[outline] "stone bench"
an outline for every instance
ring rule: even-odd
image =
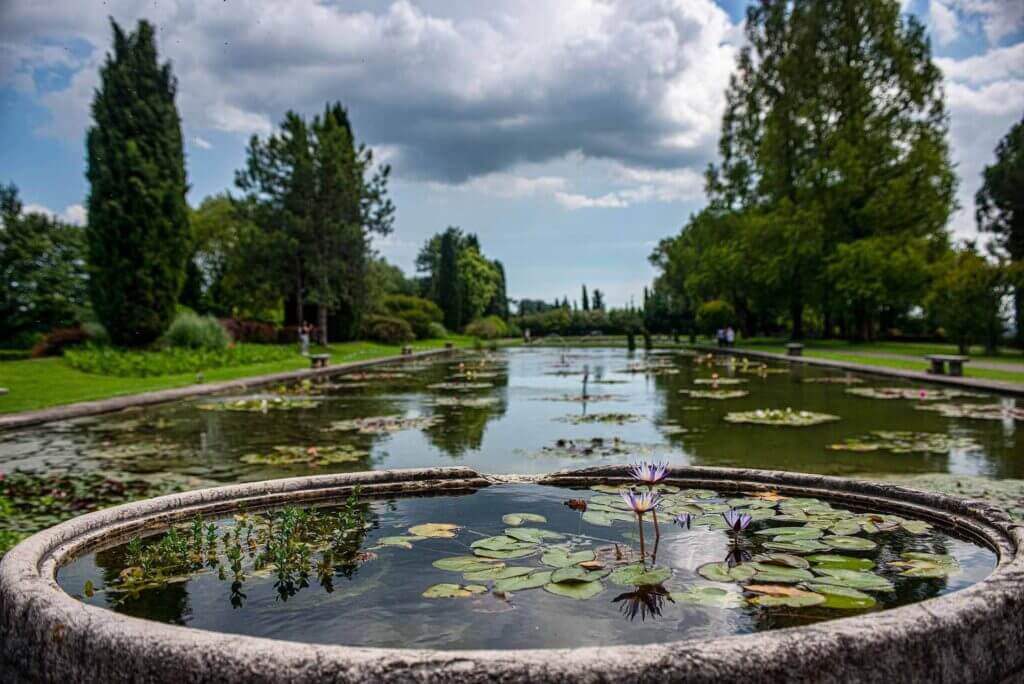
[[[324,368],[329,364],[330,354],[316,354],[310,356],[311,369]]]
[[[969,357],[956,355],[927,355],[925,358],[932,364],[928,371],[930,373],[940,375],[947,375],[946,367],[948,364],[948,375],[958,377],[963,376],[963,364],[969,362]]]
[[[803,354],[804,345],[799,343],[788,343],[786,346],[786,352],[787,356],[796,357],[801,357]]]
[[[413,353],[413,348],[407,345],[402,347],[401,351],[401,355],[405,356],[412,355]]]

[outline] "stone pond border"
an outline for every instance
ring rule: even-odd
[[[693,345],[690,349],[702,353],[723,354],[740,357],[843,370],[870,375],[889,377],[918,382],[924,382],[971,390],[978,390],[1017,397],[1024,397],[1024,383],[969,377],[932,374],[922,371],[916,371],[844,361],[803,356],[796,356],[738,348],[721,348],[708,345]]]
[[[36,425],[49,422],[102,414],[179,400],[233,391],[246,390],[270,384],[292,382],[315,377],[338,375],[382,365],[399,364],[440,355],[451,354],[459,349],[438,348],[409,354],[381,357],[360,361],[353,361],[312,369],[303,369],[187,386],[62,405],[42,409],[0,414],[0,431]]]
[[[1024,527],[988,504],[873,482],[787,472],[705,467],[674,467],[670,481],[682,485],[728,490],[771,490],[790,495],[806,494],[928,519],[989,546],[998,553],[998,565],[986,579],[963,590],[902,607],[812,625],[727,637],[706,642],[682,641],[647,645],[558,649],[449,651],[388,649],[307,644],[213,632],[143,620],[85,604],[62,591],[54,578],[60,565],[104,540],[162,526],[197,514],[227,513],[243,501],[248,507],[338,498],[358,483],[366,495],[446,493],[508,482],[563,486],[627,480],[625,465],[530,476],[482,475],[463,467],[382,471],[291,478],[198,490],[127,504],[81,516],[34,535],[16,546],[0,562],[0,670],[4,681],[299,682],[445,681],[450,682],[721,682],[766,683],[793,682],[926,682],[930,684],[976,682],[1018,682],[1024,675]]]

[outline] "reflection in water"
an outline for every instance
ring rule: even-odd
[[[663,606],[666,600],[672,602],[671,594],[661,585],[637,586],[634,591],[620,594],[614,598],[612,602],[619,605],[619,612],[629,620],[633,621],[639,616],[642,622],[646,621],[648,618],[655,619],[662,617]]]

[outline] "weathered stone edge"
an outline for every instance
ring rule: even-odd
[[[254,376],[219,382],[199,384],[90,401],[80,402],[36,410],[0,414],[0,431],[30,426],[49,422],[102,414],[189,398],[252,388],[276,383],[297,381],[308,378],[343,374],[370,367],[405,362],[454,352],[456,349],[433,349],[410,354],[347,362],[316,369],[304,369]]]
[[[718,468],[685,467],[672,472],[676,482],[834,493],[846,498],[862,497],[883,508],[892,503],[923,512],[985,538],[999,553],[999,565],[989,577],[968,589],[900,608],[813,625],[701,642],[574,649],[501,651],[441,651],[361,648],[295,643],[203,631],[135,619],[81,603],[61,591],[52,574],[61,561],[110,527],[121,528],[196,507],[224,506],[238,497],[252,502],[292,494],[313,498],[342,491],[356,484],[371,489],[417,484],[461,488],[484,486],[488,480],[465,468],[424,469],[321,476],[238,485],[173,495],[88,514],[35,535],[13,549],[0,563],[0,666],[25,680],[116,681],[398,681],[521,682],[544,681],[640,682],[740,680],[746,682],[987,682],[1008,679],[1024,667],[1024,529],[987,505],[890,485],[794,473]],[[622,466],[569,471],[528,479],[552,486],[624,478]]]
[[[1024,397],[1024,383],[1018,383],[978,378],[930,374],[922,371],[916,371],[805,356],[794,357],[782,354],[736,348],[721,348],[704,345],[695,345],[691,348],[703,352],[747,357],[796,364],[846,370],[864,374],[890,377],[950,386],[965,389],[981,390],[1013,396]]]

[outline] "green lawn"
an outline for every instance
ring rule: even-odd
[[[943,343],[889,342],[860,343],[841,340],[809,340],[804,342],[806,351],[812,349],[825,351],[840,349],[845,352],[864,351],[906,355],[922,357],[926,355],[943,354],[958,355],[959,351],[955,344]],[[987,354],[982,346],[974,346],[969,349],[969,356],[973,359],[1024,365],[1024,353],[1013,349],[1001,349],[995,354]],[[759,349],[784,349],[785,341],[777,338],[751,338],[738,341],[737,346]],[[713,340],[706,340],[710,345]]]
[[[178,387],[195,384],[196,378],[194,373],[153,377],[119,377],[84,373],[69,367],[60,357],[0,363],[0,387],[8,388],[9,394],[0,397],[0,413],[6,413],[45,408],[58,405]],[[296,352],[294,357],[276,362],[207,370],[203,374],[206,383],[308,368],[309,360]],[[364,342],[348,342],[329,346],[332,364],[400,355],[400,347]],[[454,336],[446,340],[434,340],[415,342],[410,345],[417,351],[442,347],[448,340],[461,348],[474,344],[473,337]]]
[[[827,345],[823,349],[816,343],[805,344],[804,356],[830,360],[906,370],[926,371],[930,364],[922,358],[920,361],[893,359],[849,352],[829,351],[828,346],[835,347],[839,345]],[[1024,363],[1020,363],[1020,371],[971,367],[969,363],[964,366],[964,376],[969,377],[1010,382],[1024,383]],[[862,344],[856,347],[867,351],[880,351],[897,354],[920,355],[935,353],[956,353],[946,350],[930,349],[926,351],[920,351],[931,347],[940,348],[944,345],[929,345],[909,344],[904,346],[900,343],[883,343],[878,345]],[[784,354],[786,343],[775,341],[737,341],[737,348]],[[971,358],[1004,361],[1011,361],[1008,357],[976,356]]]

